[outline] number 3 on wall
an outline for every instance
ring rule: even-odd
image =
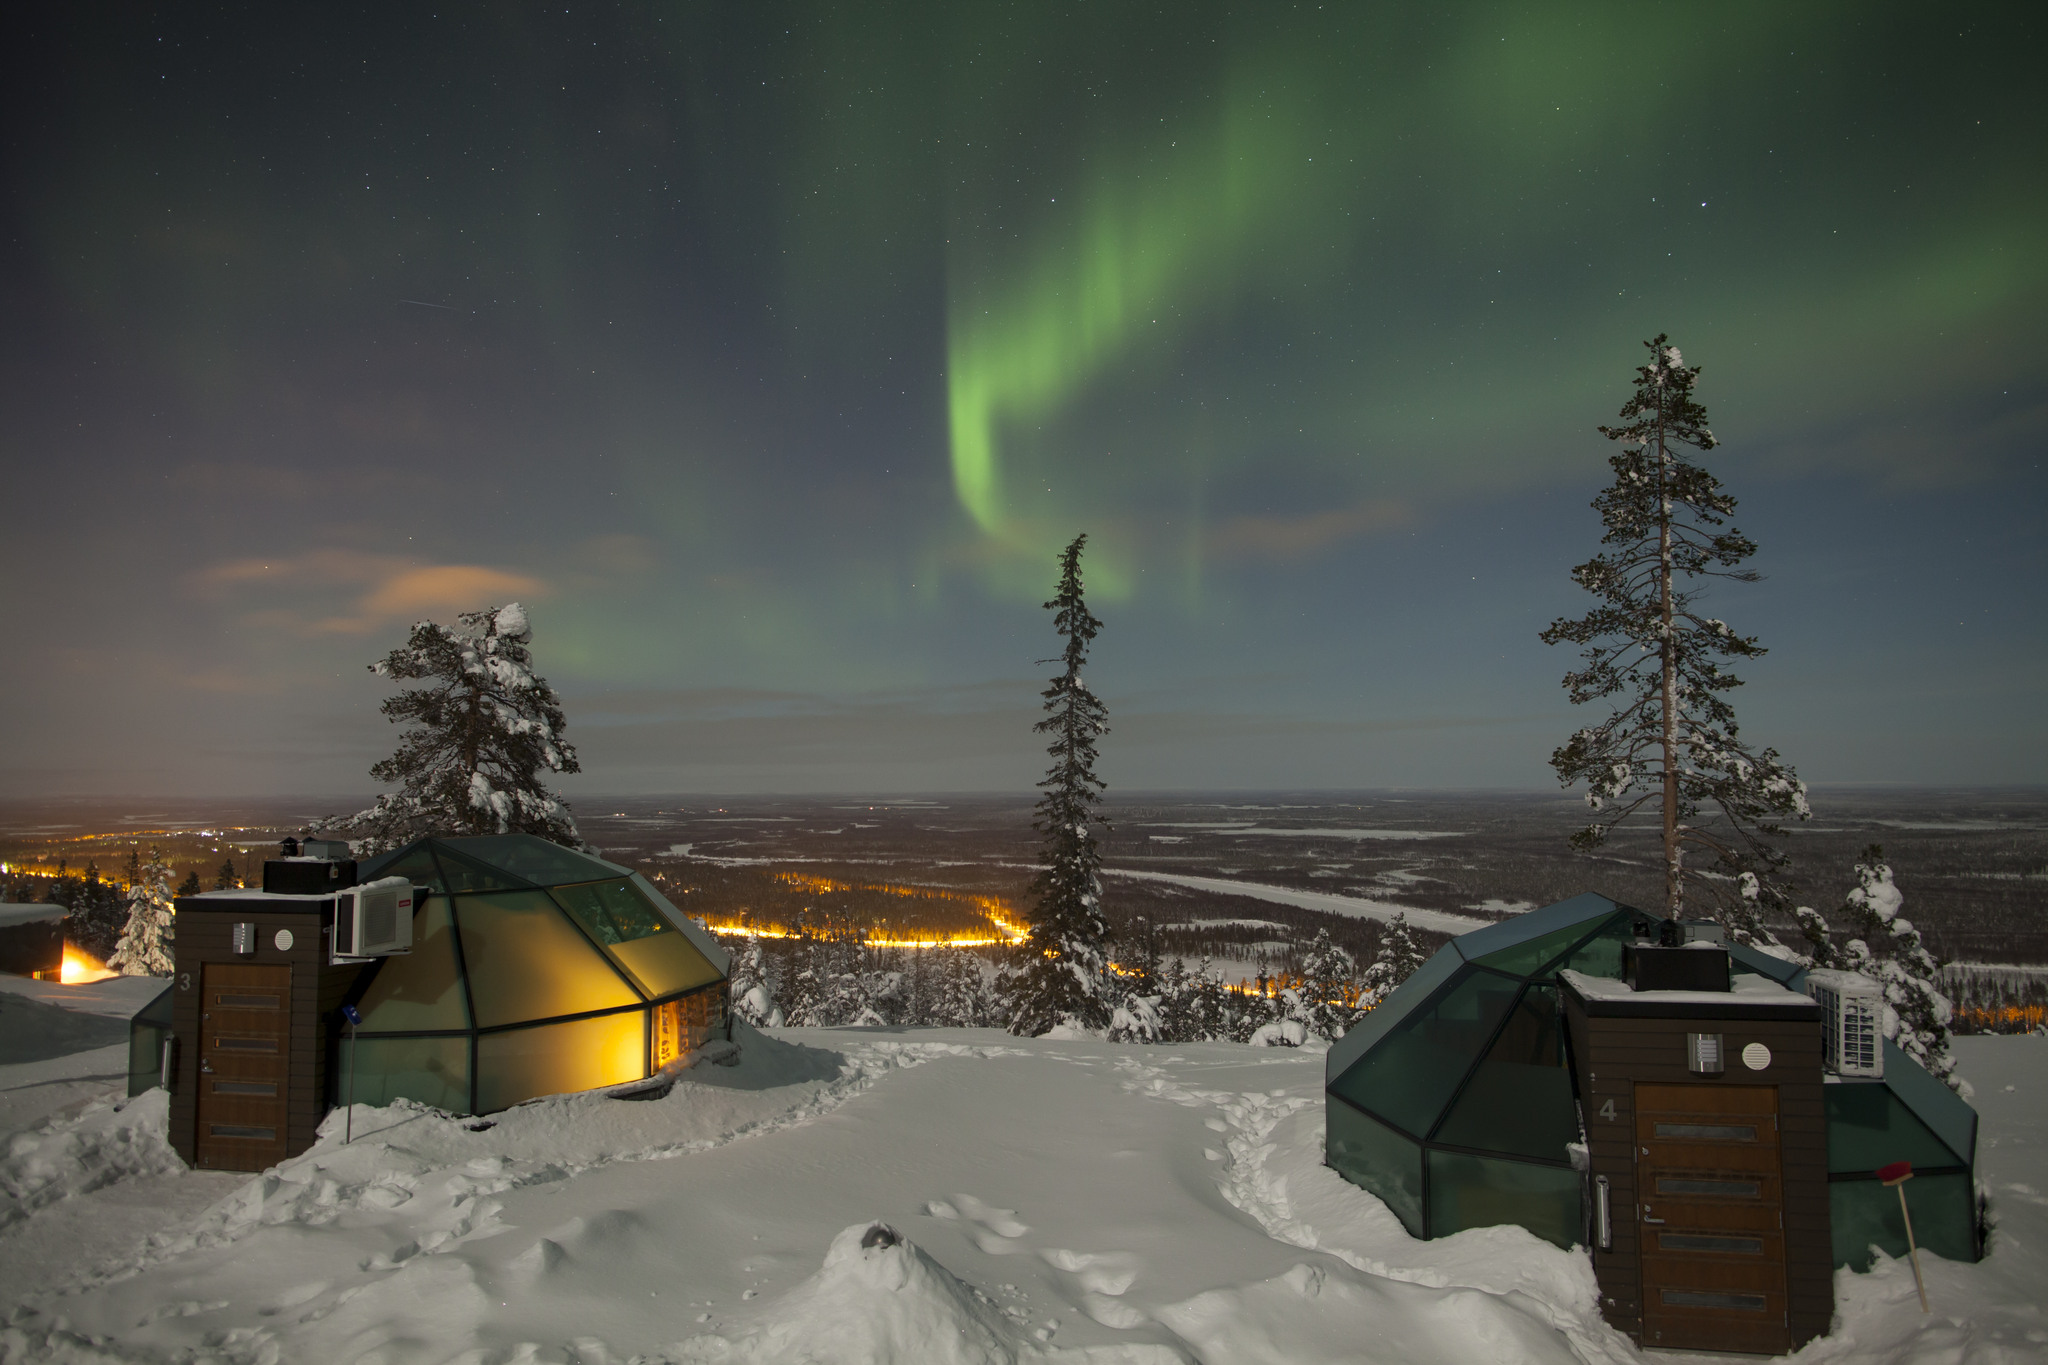
[[[191,973],[188,972],[179,974],[179,990],[189,990],[191,987]]]
[[[1617,1118],[1615,1103],[1610,1097],[1601,1107],[1598,1112],[1599,1117],[1605,1120],[1612,1121]]]

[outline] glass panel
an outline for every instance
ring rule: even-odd
[[[652,1012],[653,1050],[653,1067],[658,1070],[669,1063],[685,1057],[723,1030],[725,1022],[725,990],[700,991],[688,996],[656,1005]]]
[[[1458,950],[1466,959],[1476,961],[1499,951],[1557,931],[1577,927],[1581,934],[1590,933],[1603,918],[1613,915],[1618,909],[1617,903],[1595,893],[1583,893],[1569,899],[1536,909],[1467,933],[1454,940]]]
[[[722,974],[629,880],[615,879],[606,882],[557,887],[551,892],[649,997],[691,989],[718,980]]]
[[[531,883],[510,873],[465,855],[450,847],[444,840],[436,850],[436,859],[442,870],[444,880],[450,890],[459,893],[530,888]]]
[[[132,1016],[129,1030],[128,1095],[135,1096],[162,1083],[163,1044],[174,1036],[173,989],[168,985]]]
[[[1919,1167],[1938,1167],[1964,1164],[1880,1081],[1847,1081],[1823,1086],[1827,1121],[1829,1171],[1834,1172],[1869,1172],[1896,1161],[1907,1160]]]
[[[1681,1123],[1655,1122],[1654,1136],[1661,1139],[1693,1139],[1756,1142],[1758,1129],[1753,1125]]]
[[[1467,975],[1422,1008],[1411,1010],[1395,1029],[1331,1085],[1332,1089],[1415,1136],[1428,1135],[1453,1091],[1477,1060],[1520,987],[1518,982],[1467,967]]]
[[[1955,1164],[1973,1164],[1977,1129],[1977,1112],[1954,1092],[1911,1059],[1889,1038],[1883,1042],[1885,1086],[1955,1154]]]
[[[1735,967],[1776,982],[1797,993],[1804,993],[1804,968],[1798,964],[1752,946],[1730,942],[1727,947]]]
[[[469,1113],[468,1036],[394,1039],[360,1038],[352,1044],[342,1041],[334,1081],[337,1102],[346,1102],[351,1095],[358,1104],[383,1105],[401,1097],[458,1114]]]
[[[1326,1102],[1326,1160],[1342,1177],[1379,1197],[1414,1237],[1423,1237],[1421,1155],[1418,1145],[1338,1100]]]
[[[168,1027],[174,1023],[174,1000],[172,986],[167,986],[132,1016],[135,1021]]]
[[[719,980],[722,975],[682,933],[672,931],[622,944],[607,950],[650,997],[692,989]]]
[[[457,898],[456,909],[473,1005],[480,1028],[637,1003],[638,997],[544,892],[535,890]]]
[[[1661,1302],[1666,1306],[1712,1308],[1763,1312],[1767,1306],[1766,1295],[1716,1291],[1665,1289],[1661,1291]]]
[[[1579,1173],[1567,1168],[1538,1166],[1522,1162],[1435,1151],[1428,1153],[1430,1183],[1428,1236],[1437,1238],[1472,1227],[1515,1223],[1567,1250],[1581,1241],[1582,1195]]]
[[[1761,1255],[1764,1248],[1762,1238],[1751,1237],[1711,1235],[1661,1232],[1657,1234],[1657,1249],[1664,1251],[1720,1253],[1751,1255]]]
[[[457,964],[447,896],[433,893],[414,912],[414,944],[411,953],[382,959],[358,1004],[364,1030],[372,1032],[422,1031],[467,1028],[469,1020]]]
[[[1437,1142],[1555,1160],[1565,1159],[1567,1144],[1578,1141],[1578,1121],[1568,1072],[1563,1063],[1562,1027],[1555,988],[1539,985],[1530,987],[1434,1137]]]
[[[453,847],[470,858],[506,872],[531,884],[548,886],[618,876],[619,870],[544,839],[530,835],[488,835],[464,837],[440,841],[442,848]]]
[[[553,895],[598,942],[610,946],[676,930],[627,879],[613,879],[608,881],[554,887]]]
[[[1440,985],[1451,978],[1466,965],[1454,943],[1447,943],[1439,949],[1383,1002],[1360,1019],[1332,1045],[1326,1060],[1326,1077],[1335,1078],[1395,1028],[1410,1010],[1425,1002]]]
[[[360,864],[358,878],[364,882],[395,876],[404,876],[416,886],[425,886],[435,891],[446,891],[440,871],[426,845],[420,843],[409,850],[400,850]]]
[[[478,1036],[478,1112],[499,1110],[540,1095],[579,1091],[641,1079],[646,1075],[646,1011],[636,1010],[611,1016]]]
[[[1562,970],[1575,970],[1587,976],[1618,980],[1623,978],[1623,946],[1633,941],[1633,914],[1622,914],[1601,928],[1595,936],[1560,960],[1546,968],[1542,975],[1552,977]]]
[[[1519,976],[1531,976],[1546,963],[1575,944],[1587,935],[1587,925],[1576,923],[1495,951],[1475,959],[1477,963]]]
[[[1868,1270],[1874,1261],[1870,1248],[1873,1244],[1891,1256],[1904,1259],[1908,1251],[1897,1188],[1904,1188],[1919,1249],[1965,1263],[1977,1260],[1975,1210],[1969,1175],[1956,1174],[1913,1178],[1901,1187],[1888,1188],[1875,1180],[1832,1181],[1829,1185],[1834,1263],[1858,1271]]]
[[[1761,1182],[1753,1180],[1691,1178],[1658,1176],[1655,1181],[1655,1193],[1660,1196],[1698,1196],[1724,1198],[1761,1198]]]

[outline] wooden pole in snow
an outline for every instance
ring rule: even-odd
[[[1903,1186],[1913,1175],[1910,1163],[1901,1161],[1882,1168],[1876,1173],[1883,1185],[1896,1189],[1899,1196],[1909,1250],[1909,1256],[1923,1313],[1931,1312],[1920,1265],[1917,1258],[1917,1248]]]

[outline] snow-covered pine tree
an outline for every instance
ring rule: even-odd
[[[776,1008],[767,959],[759,938],[753,935],[742,935],[732,951],[729,975],[729,991],[733,1012],[746,1022],[759,1026],[769,1025]]]
[[[908,949],[899,992],[901,1009],[900,1022],[910,1026],[920,1027],[932,1025],[936,1005],[937,985],[934,957],[937,947],[929,949],[916,948]]]
[[[1415,941],[1403,913],[1398,913],[1385,924],[1374,959],[1362,975],[1358,1000],[1360,1012],[1376,1008],[1426,960],[1427,956]]]
[[[792,935],[778,944],[778,956],[780,964],[778,998],[787,1023],[792,1026],[810,1026],[814,1024],[817,1008],[824,996],[820,967],[819,941],[800,915]]]
[[[1356,1008],[1345,1001],[1356,996],[1356,986],[1352,978],[1352,964],[1347,954],[1331,942],[1327,930],[1320,930],[1302,960],[1299,995],[1305,1007],[1304,1021],[1312,1034],[1330,1041],[1341,1038],[1357,1016]]]
[[[1119,937],[1113,987],[1116,998],[1156,996],[1159,992],[1160,955],[1156,933],[1148,917],[1140,916],[1134,918]]]
[[[1157,977],[1159,997],[1157,1041],[1171,1043],[1194,1041],[1189,1031],[1189,1008],[1192,998],[1188,975],[1180,956],[1175,955],[1166,957]]]
[[[1089,645],[1102,627],[1085,603],[1080,560],[1087,536],[1078,534],[1060,556],[1061,575],[1055,597],[1044,605],[1055,613],[1055,629],[1068,640],[1062,655],[1063,670],[1042,694],[1048,715],[1033,728],[1054,737],[1047,750],[1054,760],[1043,782],[1034,825],[1042,836],[1046,867],[1034,883],[1035,901],[1023,967],[1001,983],[1010,1031],[1021,1036],[1039,1036],[1060,1025],[1101,1030],[1111,1019],[1104,988],[1108,926],[1101,907],[1100,856],[1090,825],[1104,822],[1093,807],[1105,785],[1094,771],[1097,738],[1107,731],[1106,708],[1081,677]]]
[[[984,1027],[995,1021],[981,958],[969,949],[949,947],[932,951],[943,953],[944,961],[939,973],[941,980],[941,1000],[935,1007],[934,1022],[949,1027]]]
[[[100,879],[96,862],[90,861],[82,875],[68,875],[61,863],[57,877],[47,894],[48,901],[67,907],[66,938],[93,956],[105,960],[116,950],[126,918],[125,897],[118,885]]]
[[[1758,642],[1695,610],[1699,578],[1755,582],[1759,575],[1739,567],[1757,547],[1736,529],[1720,530],[1736,505],[1710,473],[1680,455],[1682,446],[1711,451],[1716,443],[1693,391],[1700,367],[1684,367],[1679,350],[1659,334],[1616,425],[1599,430],[1622,448],[1609,458],[1616,480],[1594,500],[1610,549],[1572,570],[1573,579],[1600,603],[1580,619],[1559,619],[1540,634],[1544,642],[1581,645],[1584,667],[1567,674],[1563,683],[1574,705],[1613,699],[1611,716],[1576,733],[1550,757],[1563,786],[1584,783],[1595,820],[1571,839],[1582,851],[1599,847],[1613,828],[1648,804],[1661,811],[1666,915],[1680,916],[1687,888],[1706,893],[1739,939],[1756,938],[1763,923],[1760,911],[1784,904],[1773,879],[1787,860],[1775,845],[1782,818],[1808,818],[1805,787],[1774,750],[1754,751],[1739,735],[1733,710],[1722,694],[1740,684],[1721,661],[1763,655]],[[1760,896],[1746,903],[1733,891],[1744,871],[1759,878]],[[1709,829],[1697,822],[1706,805],[1717,807],[1723,822]],[[1688,849],[1705,855],[1704,865],[1687,864]]]
[[[169,976],[175,968],[169,945],[174,935],[171,884],[172,869],[164,863],[158,850],[152,849],[146,862],[141,862],[128,893],[128,920],[113,954],[107,960],[109,968],[127,976]]]
[[[453,630],[425,620],[414,625],[408,642],[369,668],[379,676],[397,680],[433,679],[431,686],[408,690],[384,701],[381,710],[394,724],[412,724],[393,755],[370,768],[375,780],[402,785],[357,815],[323,822],[322,830],[347,833],[360,855],[385,851],[427,835],[529,833],[575,848],[585,847],[567,805],[543,784],[541,772],[574,773],[581,770],[573,747],[562,737],[567,722],[553,689],[533,669],[530,622],[521,604],[511,603],[498,609],[462,614]]]
[[[1914,924],[1899,914],[1902,899],[1880,845],[1868,845],[1856,867],[1858,885],[1848,893],[1841,914],[1849,938],[1841,952],[1842,966],[1879,982],[1886,1000],[1885,1034],[1926,1070],[1968,1098],[1969,1086],[1956,1072],[1950,1044],[1953,1005],[1937,986],[1940,969]]]

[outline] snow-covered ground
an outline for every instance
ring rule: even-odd
[[[1492,920],[1407,906],[1392,902],[1334,893],[1309,891],[1226,878],[1107,867],[1102,869],[1103,876],[1160,882],[1223,894],[1244,896],[1292,906],[1384,921],[1402,914],[1411,926],[1454,935],[1492,924]]]
[[[1622,1362],[1648,1359],[1599,1322],[1586,1262],[1508,1227],[1416,1243],[1378,1202],[1321,1166],[1321,1053],[1218,1045],[1151,1047],[1011,1038],[988,1030],[749,1030],[740,1066],[699,1068],[659,1101],[557,1096],[473,1124],[407,1105],[357,1109],[348,1146],[337,1114],[316,1149],[257,1177],[184,1171],[163,1143],[161,1091],[127,1102],[106,1079],[0,1139],[0,1361],[652,1362]],[[2002,1363],[2048,1359],[2041,1289],[2048,1274],[2048,1039],[1989,1037],[1958,1042],[1985,1118],[1982,1163],[2002,1219],[1994,1255],[1977,1267],[1927,1260],[1935,1314],[1922,1318],[1904,1264],[1837,1278],[1842,1318],[1802,1361]],[[0,1068],[0,1102],[17,1091],[44,1061]]]

